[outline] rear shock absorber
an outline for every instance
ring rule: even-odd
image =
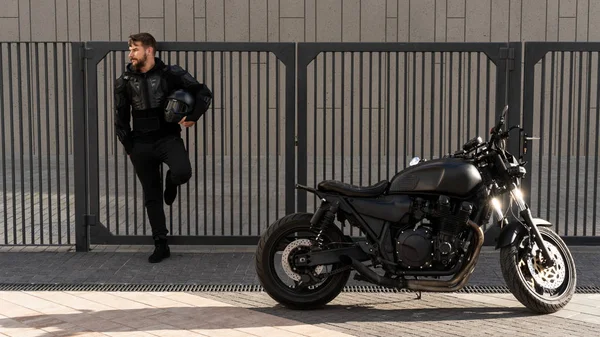
[[[321,246],[323,245],[323,234],[326,229],[329,225],[333,225],[335,219],[335,215],[337,212],[338,206],[338,202],[332,204],[328,207],[321,208],[325,210],[323,215],[319,222],[320,227],[319,232],[315,240],[316,240],[318,245]]]

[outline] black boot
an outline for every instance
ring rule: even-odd
[[[167,205],[172,205],[176,198],[177,194],[177,185],[172,182],[171,175],[171,171],[169,170],[166,175],[166,179],[164,195],[164,200]]]
[[[147,260],[151,263],[156,263],[160,262],[165,258],[171,257],[170,256],[170,249],[167,243],[167,239],[159,239],[155,240],[155,249],[153,253]]]

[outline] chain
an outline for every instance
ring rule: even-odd
[[[348,265],[340,268],[338,268],[325,275],[329,276],[327,277],[332,276],[341,273],[345,271],[353,269],[352,268],[352,266]]]

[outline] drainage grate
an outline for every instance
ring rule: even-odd
[[[114,292],[260,292],[264,291],[261,285],[246,285],[236,284],[214,285],[180,284],[0,284],[0,291],[73,291]],[[412,292],[411,290],[403,289],[398,290],[376,286],[367,286],[346,286],[343,291],[353,293],[403,293]],[[456,293],[509,293],[507,286],[479,286],[475,285],[465,287]],[[600,286],[585,286],[576,288],[576,293],[583,294],[596,294],[600,293]]]
[[[406,289],[394,289],[386,288],[378,286],[368,286],[347,286],[344,288],[344,292],[372,292],[399,293],[414,292]],[[508,287],[503,286],[467,286],[462,289],[455,292],[460,293],[509,293]]]

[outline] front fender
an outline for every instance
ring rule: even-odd
[[[498,236],[497,241],[495,248],[496,249],[502,248],[512,244],[519,237],[528,233],[528,231],[523,224],[517,221],[513,221],[503,228]],[[553,224],[543,219],[537,218],[533,218],[532,221],[534,225],[539,226],[544,226],[549,227]]]

